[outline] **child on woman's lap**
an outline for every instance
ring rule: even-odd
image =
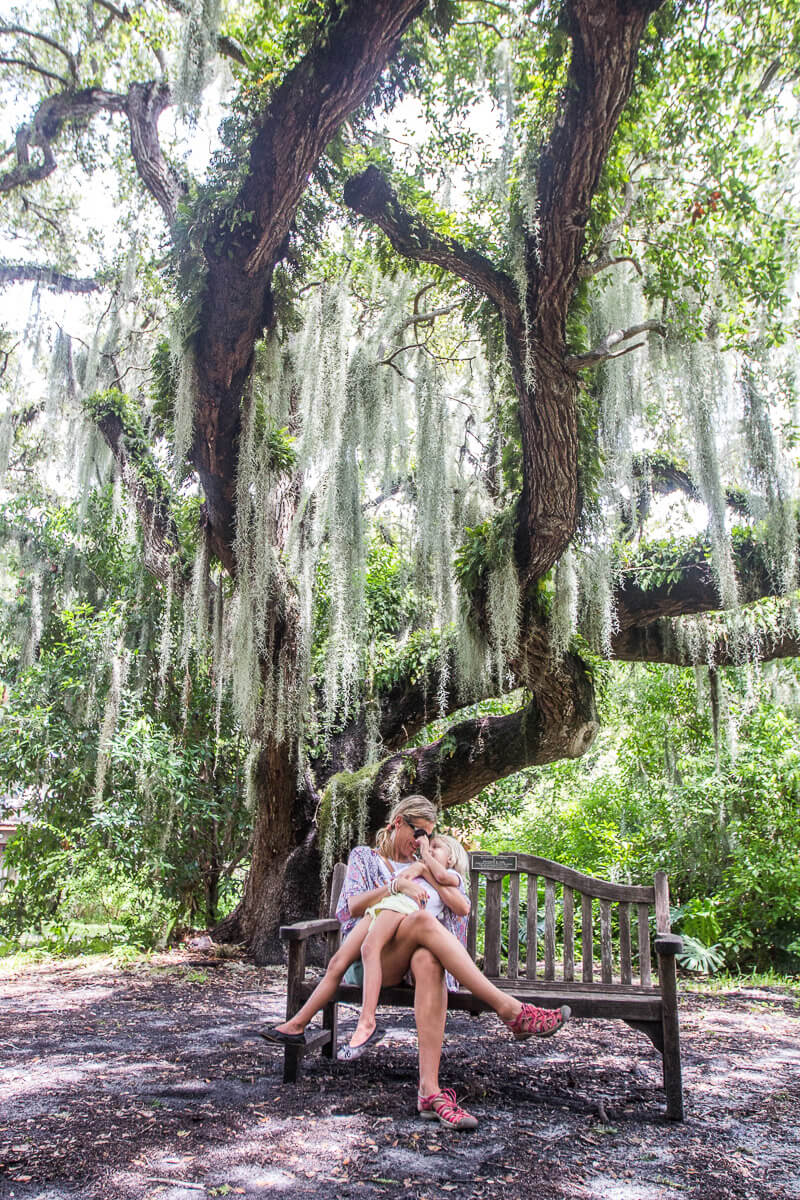
[[[361,1014],[349,1044],[339,1056],[345,1060],[356,1056],[352,1051],[359,1051],[374,1034],[376,1027],[376,1011],[381,985],[381,954],[404,918],[420,909],[417,901],[399,892],[394,892],[369,908],[361,922],[347,940],[361,934],[361,923],[366,927],[361,944],[361,956],[364,973]],[[466,865],[466,853],[456,840],[445,835],[436,835],[430,840],[420,839],[420,860],[397,874],[418,880],[429,895],[424,909],[438,919],[444,911],[445,900],[440,893],[440,888],[459,888],[463,881],[461,875],[454,867]],[[399,876],[395,874],[393,884]]]
[[[331,999],[348,968],[361,958],[363,965],[362,1007],[358,1022],[349,1044],[339,1052],[339,1059],[346,1061],[360,1057],[367,1044],[376,1042],[382,1034],[376,1027],[376,1012],[382,979],[381,954],[404,919],[422,907],[417,900],[397,890],[399,880],[414,880],[428,893],[424,909],[440,920],[444,911],[449,889],[460,892],[461,903],[468,909],[469,905],[463,890],[463,876],[469,868],[466,852],[457,840],[446,835],[434,835],[430,840],[424,835],[417,843],[421,858],[399,871],[384,857],[389,894],[370,906],[329,962],[325,975],[298,1013],[282,1024],[262,1033],[267,1040],[302,1039],[302,1033],[311,1017]]]

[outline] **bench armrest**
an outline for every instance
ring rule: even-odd
[[[279,931],[281,939],[289,941],[304,941],[313,936],[335,932],[341,928],[340,922],[334,918],[325,918],[298,922],[288,926],[281,926]]]
[[[660,934],[655,937],[654,946],[657,954],[665,956],[674,956],[681,952],[683,945],[683,940],[678,934]]]

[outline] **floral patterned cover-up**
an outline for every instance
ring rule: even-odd
[[[342,925],[343,941],[356,925],[358,919],[351,916],[349,908],[350,897],[372,890],[388,883],[392,877],[391,873],[383,858],[374,850],[366,846],[357,846],[350,852],[346,872],[338,902],[336,916]],[[439,920],[458,940],[462,945],[466,945],[468,916],[458,916],[445,905]],[[445,976],[447,991],[456,991],[460,988],[457,980],[446,971]],[[459,874],[459,890],[466,896],[466,889],[463,880]]]

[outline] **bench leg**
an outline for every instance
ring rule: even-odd
[[[662,994],[663,1062],[663,1075],[667,1104],[666,1116],[669,1121],[684,1121],[684,1112],[677,999],[677,985],[675,959],[673,955],[659,955],[659,971]]]
[[[306,941],[294,941],[289,943],[288,958],[287,985],[286,1020],[290,1019],[301,1007],[299,988],[304,978],[306,962]],[[300,1045],[285,1045],[283,1082],[292,1083],[297,1081],[305,1048]]]
[[[337,1056],[338,1038],[338,1006],[335,1000],[323,1008],[323,1017],[322,1024],[324,1029],[330,1030],[331,1037],[329,1042],[323,1045],[322,1052],[325,1056],[335,1060]],[[340,930],[326,934],[326,962],[327,964],[339,947],[341,939]]]
[[[331,1035],[330,1039],[322,1048],[322,1054],[335,1060],[337,1057],[338,1035],[338,1004],[334,1001],[323,1008],[323,1019],[322,1023],[323,1029],[329,1030]]]
[[[296,1083],[300,1072],[301,1064],[305,1049],[302,1045],[289,1045],[285,1046],[284,1059],[283,1083]]]

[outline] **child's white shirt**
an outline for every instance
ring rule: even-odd
[[[422,877],[418,876],[415,881],[424,888],[428,896],[425,910],[437,919],[441,919],[445,907],[444,902],[435,887]],[[386,860],[381,859],[381,869],[389,882],[393,876],[390,869],[386,864]],[[407,868],[411,864],[407,863],[391,862],[390,866],[396,868],[397,873]],[[447,868],[455,874],[462,885],[464,881],[460,874],[452,868]],[[451,886],[458,886],[457,883]]]
[[[436,888],[424,878],[420,877],[416,881],[421,884],[428,894],[429,898],[424,909],[437,919],[441,919],[445,904]],[[447,868],[456,875],[459,881],[463,883],[462,877],[451,868]],[[458,883],[450,886],[458,887]]]

